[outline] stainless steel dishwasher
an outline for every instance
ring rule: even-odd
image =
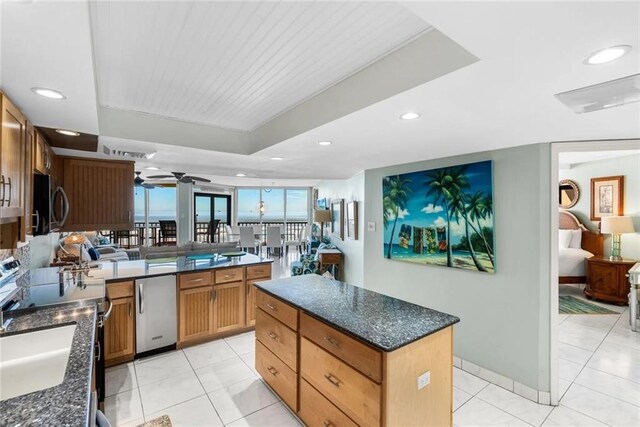
[[[139,357],[142,353],[146,353],[176,345],[177,339],[176,279],[176,274],[135,280],[136,306],[136,353]]]

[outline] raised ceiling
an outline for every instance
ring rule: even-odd
[[[431,26],[398,3],[380,2],[152,2],[97,1],[90,4],[98,101],[102,107],[141,113],[233,130],[252,131],[288,110],[360,70],[428,30]]]

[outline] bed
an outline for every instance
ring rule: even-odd
[[[603,237],[601,233],[589,230],[583,225],[575,215],[568,211],[559,211],[559,283],[586,283],[586,260],[594,256],[603,256]]]

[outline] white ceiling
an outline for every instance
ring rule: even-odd
[[[572,165],[605,160],[635,155],[640,154],[640,149],[637,150],[626,150],[604,151],[583,151],[561,152],[559,154],[559,161],[560,169],[570,169]]]
[[[153,2],[98,1],[90,4],[98,96],[100,106],[121,110],[133,111],[236,130],[251,131],[313,95],[342,80],[428,29],[429,25],[397,3],[383,2]]]
[[[197,145],[189,138],[173,143],[158,139],[129,138],[124,140],[101,136],[101,144],[112,145],[115,141],[134,151],[158,151],[152,161],[138,163],[139,168],[154,164],[164,171],[178,170],[214,177],[218,183],[260,185],[279,179],[293,180],[344,179],[364,169],[525,144],[554,141],[640,138],[640,103],[577,115],[556,100],[554,94],[640,72],[640,2],[409,2],[400,4],[421,19],[471,52],[479,61],[357,110],[295,135],[250,155],[183,148],[190,146],[206,148],[205,144]],[[54,15],[62,25],[43,27],[35,24],[27,26],[31,31],[16,49],[7,40],[6,29],[17,8],[45,7],[42,1],[29,4],[3,4],[2,86],[36,123],[56,120],[55,126],[81,129],[77,119],[96,113],[95,90],[86,89],[84,82],[93,77],[85,45],[90,45],[88,9],[83,16],[71,13],[83,3],[59,3],[49,10],[49,21]],[[633,48],[629,54],[619,60],[599,66],[588,66],[581,63],[590,52],[618,44],[630,44]],[[28,91],[34,85],[48,85],[64,90],[78,90],[64,103],[57,103],[54,110]],[[27,47],[44,43],[52,58],[72,57],[74,61],[53,60],[24,74],[22,58],[33,59]],[[400,121],[397,116],[408,110],[419,111],[423,117],[411,122]],[[344,101],[372,89],[369,84],[343,94]],[[317,140],[330,139],[335,143],[328,147],[317,146]],[[247,172],[254,177],[235,178],[237,172]],[[434,62],[445,54],[445,50],[430,57]],[[269,160],[273,156],[283,156],[285,160],[278,162]],[[47,15],[37,14],[36,18],[44,22]],[[81,105],[71,103],[77,97],[82,100]],[[8,5],[15,11],[7,14]],[[39,27],[49,30],[45,35]]]

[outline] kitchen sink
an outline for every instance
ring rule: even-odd
[[[0,401],[12,398],[59,385],[63,381],[70,353],[76,325],[72,324],[52,328],[0,337]]]

